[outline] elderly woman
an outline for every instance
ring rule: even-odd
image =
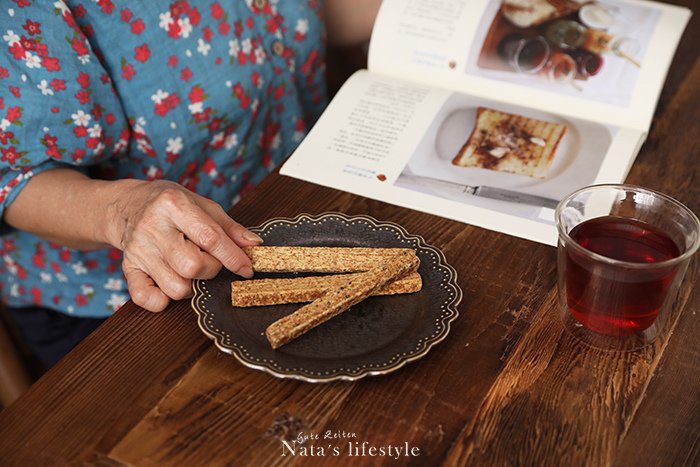
[[[2,256],[0,289],[8,312],[38,357],[49,367],[129,298],[149,311],[162,311],[171,300],[189,296],[192,278],[212,278],[222,266],[246,278],[252,275],[250,261],[240,248],[262,240],[227,216],[224,211],[294,150],[325,105],[324,43],[327,30],[329,40],[343,45],[368,39],[380,1],[196,0],[157,2],[64,0],[52,1],[15,0],[4,2],[0,17],[0,206],[2,217]]]

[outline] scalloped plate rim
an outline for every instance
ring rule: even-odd
[[[457,282],[457,272],[446,260],[444,253],[439,249],[426,243],[424,238],[420,235],[409,233],[402,225],[389,221],[380,221],[368,215],[349,215],[338,212],[325,212],[321,214],[315,214],[302,213],[293,218],[285,217],[272,218],[257,226],[248,229],[254,232],[263,231],[271,225],[283,222],[292,225],[298,223],[302,220],[317,221],[326,217],[337,217],[347,221],[365,220],[376,226],[389,226],[396,229],[406,238],[416,238],[418,245],[422,248],[428,249],[436,253],[439,259],[438,265],[446,270],[449,274],[445,286],[449,286],[455,293],[450,303],[444,303],[445,307],[450,313],[439,320],[444,329],[436,339],[425,341],[422,349],[414,354],[398,359],[396,363],[390,364],[385,368],[368,370],[360,369],[355,372],[337,372],[328,377],[311,376],[297,372],[287,373],[271,367],[253,362],[245,358],[239,349],[228,347],[221,343],[223,336],[211,331],[204,321],[207,310],[200,309],[199,302],[206,299],[204,292],[201,288],[208,280],[193,279],[193,296],[191,300],[191,305],[198,317],[197,322],[200,329],[204,335],[211,339],[217,348],[221,351],[236,358],[240,363],[249,368],[261,371],[278,378],[296,380],[313,383],[322,383],[338,381],[355,381],[370,376],[376,376],[388,374],[402,368],[407,364],[423,357],[436,345],[444,340],[450,333],[452,324],[459,316],[458,306],[463,298],[463,292]]]

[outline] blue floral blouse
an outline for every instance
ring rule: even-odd
[[[51,168],[71,166],[99,179],[169,179],[216,201],[227,209],[293,151],[325,105],[323,8],[318,0],[191,0],[167,1],[83,0],[7,0],[0,7],[0,215],[32,176]],[[129,299],[122,272],[120,250],[76,251],[3,225],[0,240],[0,289],[3,301],[12,306],[40,305],[78,316],[108,316]]]

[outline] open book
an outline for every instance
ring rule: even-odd
[[[553,211],[558,201],[572,191],[591,184],[623,182],[646,136],[671,59],[691,11],[661,3],[629,0],[385,0],[376,21],[369,50],[368,70],[357,71],[342,87],[312,130],[282,168],[281,174],[551,245],[557,242]]]

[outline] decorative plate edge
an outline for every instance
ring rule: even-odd
[[[436,345],[446,339],[450,332],[452,322],[460,316],[457,308],[463,297],[463,292],[457,284],[457,272],[447,261],[443,252],[435,247],[426,243],[425,239],[420,235],[408,233],[404,227],[391,221],[380,221],[368,215],[354,215],[350,216],[337,212],[327,212],[317,215],[302,213],[294,218],[281,217],[269,219],[261,225],[248,228],[254,232],[264,231],[271,224],[283,222],[292,225],[303,220],[316,222],[326,217],[338,217],[348,221],[364,220],[376,227],[389,226],[396,229],[407,239],[415,239],[420,247],[431,251],[438,256],[438,267],[447,271],[448,279],[447,284],[454,293],[452,300],[444,305],[448,314],[440,318],[440,323],[443,329],[436,337],[422,342],[422,348],[416,352],[402,358],[397,359],[397,363],[391,364],[383,368],[370,370],[362,369],[356,372],[348,373],[336,373],[330,377],[312,376],[291,372],[284,372],[271,367],[248,360],[241,354],[239,349],[226,347],[222,342],[225,336],[210,329],[204,321],[206,312],[200,305],[200,301],[205,299],[205,292],[202,287],[205,280],[193,279],[193,294],[191,305],[198,317],[197,323],[203,333],[214,342],[215,346],[221,351],[234,356],[240,363],[249,368],[263,371],[275,377],[286,379],[292,379],[312,383],[328,383],[338,381],[355,381],[370,376],[377,376],[391,373],[424,356]]]

